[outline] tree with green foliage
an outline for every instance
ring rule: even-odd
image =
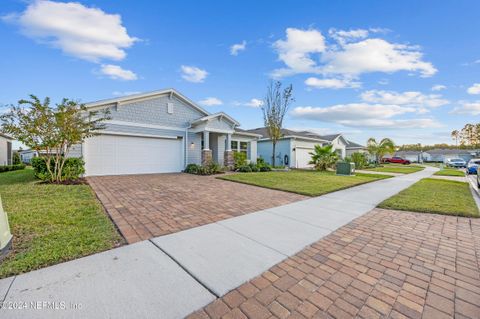
[[[277,81],[269,84],[262,108],[265,127],[272,143],[272,166],[275,166],[275,161],[276,145],[278,141],[282,136],[281,130],[282,130],[284,116],[287,112],[290,104],[294,101],[293,94],[293,88],[291,84],[282,90],[282,86],[281,82]]]
[[[12,164],[12,165],[16,165],[21,164],[21,159],[20,155],[16,150],[14,153],[13,151]]]
[[[310,164],[314,165],[316,170],[325,171],[329,168],[333,168],[335,164],[338,160],[338,155],[335,151],[332,145],[320,146],[322,145],[314,145],[314,152],[310,152],[311,158]]]
[[[71,148],[76,144],[80,144],[87,138],[97,135],[99,130],[105,129],[104,121],[109,119],[107,110],[101,112],[88,110],[85,105],[69,99],[64,98],[61,102],[52,107],[48,97],[42,101],[34,95],[30,95],[31,100],[20,100],[17,106],[12,106],[10,110],[0,117],[1,129],[28,147],[43,154],[50,182],[61,182],[66,159]]]
[[[395,151],[395,145],[393,141],[389,138],[384,138],[379,142],[375,141],[377,140],[373,137],[368,139],[367,144],[367,149],[369,153],[370,154],[375,157],[376,163],[379,163],[383,157],[387,154],[393,154]]]

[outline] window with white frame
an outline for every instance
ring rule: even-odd
[[[232,151],[237,152],[241,152],[246,154],[246,155],[248,159],[248,146],[249,142],[244,141],[240,141],[232,140],[231,143],[231,147]]]

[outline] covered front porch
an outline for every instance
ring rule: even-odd
[[[189,148],[187,154],[187,164],[192,163],[205,165],[211,162],[215,162],[222,166],[230,167],[234,167],[234,152],[241,152],[245,153],[248,162],[256,162],[257,154],[257,141],[259,135],[241,131],[235,127],[239,125],[234,119],[223,113],[217,113],[194,122],[189,130]]]

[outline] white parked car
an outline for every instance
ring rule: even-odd
[[[446,167],[461,168],[465,168],[467,164],[466,165],[466,161],[460,158],[452,158],[454,159],[449,159],[446,164],[448,166]]]

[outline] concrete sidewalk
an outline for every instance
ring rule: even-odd
[[[427,168],[423,171],[370,183],[318,197],[214,223],[146,241],[10,278],[0,280],[0,293],[5,302],[0,314],[13,318],[181,318],[209,303],[216,298],[233,289],[307,246],[374,208],[378,203],[408,187],[420,179],[431,175],[437,169]]]

